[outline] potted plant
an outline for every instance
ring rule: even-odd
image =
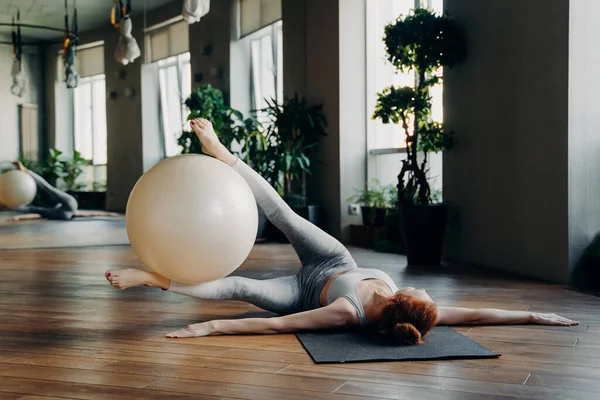
[[[106,185],[99,182],[93,182],[90,188],[85,180],[80,179],[89,165],[86,159],[82,157],[78,151],[74,151],[73,157],[67,157],[60,151],[56,149],[50,149],[50,153],[47,160],[47,175],[54,179],[56,186],[61,180],[65,190],[77,200],[80,209],[100,209],[102,210],[106,208]]]
[[[105,209],[106,195],[106,185],[95,181],[90,189],[85,182],[82,182],[80,178],[84,173],[88,163],[81,155],[78,151],[74,151],[73,158],[66,157],[62,151],[51,148],[44,162],[40,162],[29,160],[21,156],[19,159],[25,167],[41,176],[51,185],[65,190],[77,200],[80,209]],[[47,205],[44,200],[43,196],[37,195],[34,204],[41,205]]]
[[[274,185],[284,199],[296,212],[316,225],[320,224],[320,209],[317,205],[311,204],[307,198],[307,175],[311,175],[311,169],[315,156],[315,151],[320,137],[325,135],[326,119],[322,111],[322,105],[309,105],[305,98],[300,98],[296,95],[290,99],[286,99],[282,105],[277,104],[275,100],[267,101],[268,106],[260,111],[264,112],[268,118],[270,123],[266,129],[266,133],[272,153],[275,157],[273,161],[273,172],[278,175],[274,178]]]
[[[390,187],[381,187],[381,186],[378,180],[373,180],[373,186],[357,191],[355,195],[351,197],[348,201],[355,202],[361,206],[362,221],[364,226],[375,226],[380,227],[385,225],[386,220],[386,216],[390,207],[395,205],[395,201],[390,204],[390,197],[389,193],[394,190]]]
[[[447,214],[447,205],[442,203],[434,203],[427,175],[428,170],[427,159],[428,153],[449,150],[453,143],[452,132],[447,131],[441,122],[432,120],[430,88],[443,80],[442,67],[450,68],[463,59],[465,54],[465,40],[461,31],[454,21],[447,16],[441,16],[425,9],[416,9],[409,16],[401,17],[385,27],[384,41],[388,55],[387,60],[400,71],[414,71],[416,77],[414,86],[398,87],[390,86],[379,93],[373,118],[381,119],[383,123],[398,123],[404,131],[407,154],[398,177],[398,209],[401,220],[409,265],[439,265],[441,261]]]

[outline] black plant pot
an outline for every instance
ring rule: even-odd
[[[262,242],[266,240],[268,235],[269,222],[262,208],[258,207],[258,228],[257,233],[256,242]]]
[[[67,192],[74,197],[78,203],[79,209],[86,210],[106,210],[106,192],[95,192],[71,191]]]
[[[406,248],[406,253],[408,261],[408,265],[435,266],[441,265],[443,246],[447,222],[448,209],[446,204],[424,205],[418,205],[406,204],[401,206],[401,220]]]
[[[405,255],[406,248],[401,221],[399,213],[395,210],[388,213],[386,217],[386,237],[389,242],[393,245],[397,252]]]
[[[387,208],[375,208],[371,207],[361,206],[361,210],[363,225],[368,226],[373,226],[380,227],[385,226],[386,222]]]

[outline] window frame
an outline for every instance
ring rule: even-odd
[[[367,60],[366,65],[367,77],[367,94],[375,93],[384,88],[377,88],[375,82],[376,78],[376,63],[367,61],[376,59],[376,47],[371,44],[376,29],[380,28],[377,24],[376,6],[371,5],[378,4],[374,2],[370,5],[366,7],[366,31],[367,36],[366,45]],[[372,111],[376,102],[372,99],[367,101],[367,114],[369,122],[367,125],[367,155],[376,156],[389,154],[406,153],[406,146],[394,147],[378,147],[374,146],[377,135],[377,121],[371,120]],[[414,0],[413,9],[424,8],[432,8],[435,0]],[[415,85],[418,78],[415,71],[414,75]],[[446,0],[441,0],[443,9],[443,2]]]
[[[73,89],[72,95],[74,100],[75,95],[75,91],[83,84],[90,84],[91,109],[94,110],[94,83],[101,81],[106,85],[106,76],[104,73],[86,77],[79,80],[77,87]],[[90,166],[106,166],[108,163],[96,164],[94,162],[94,145],[95,141],[94,138],[96,130],[96,124],[92,123],[91,134],[91,143],[92,151],[91,149],[92,159],[90,160],[86,159],[86,160]],[[72,147],[74,151],[80,151],[77,149],[76,136],[76,132],[77,128],[76,123],[76,104],[73,100],[73,114],[72,123],[73,129],[71,137],[72,139]],[[91,113],[93,117],[93,110]]]
[[[163,103],[162,105],[164,95],[162,86],[160,83],[160,77],[161,71],[167,71],[169,68],[176,67],[177,72],[176,76],[177,78],[178,92],[180,100],[182,131],[185,119],[186,121],[186,109],[184,102],[183,74],[187,65],[191,66],[191,55],[189,51],[156,61],[157,65],[157,69],[156,72],[158,76],[157,80],[158,84],[158,93],[159,97],[158,108],[161,134],[160,140],[162,147],[162,159],[177,155],[178,154],[168,155],[167,152],[167,135],[168,133],[165,129]],[[190,67],[190,84],[192,84],[191,69]]]

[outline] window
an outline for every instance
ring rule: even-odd
[[[367,2],[367,99],[367,112],[368,118],[367,135],[368,157],[368,180],[377,179],[382,185],[396,184],[401,160],[405,158],[405,150],[404,134],[400,125],[390,124],[384,124],[379,120],[371,120],[376,102],[377,96],[384,88],[392,85],[399,86],[414,85],[416,77],[414,72],[399,73],[387,60],[387,54],[383,40],[385,26],[392,22],[400,15],[407,15],[413,9],[424,6],[439,13],[443,13],[443,0],[380,0]],[[443,102],[442,85],[437,85],[431,89],[432,103],[432,117],[437,121],[443,121]],[[433,190],[441,187],[441,155],[437,154],[429,156],[430,168],[429,175]]]
[[[251,91],[251,103],[252,109],[257,110],[267,107],[267,101],[275,100],[279,104],[283,103],[283,47],[282,22],[279,21],[261,30],[257,34],[250,38],[250,51]],[[258,115],[259,120],[265,117]]]
[[[180,153],[181,149],[177,143],[178,138],[186,124],[187,114],[187,110],[183,102],[191,93],[191,75],[190,52],[174,56],[158,61],[158,68],[160,92],[160,113],[164,144],[164,148],[165,156],[170,157]]]
[[[367,33],[369,60],[374,60],[367,65],[369,79],[368,86],[368,117],[372,115],[376,101],[376,97],[384,88],[392,85],[397,86],[413,85],[415,81],[415,72],[398,72],[394,66],[387,61],[387,55],[383,41],[384,27],[395,20],[399,15],[407,15],[414,8],[424,5],[440,14],[443,10],[443,0],[379,0],[368,3],[369,11]],[[386,149],[390,152],[398,148],[405,148],[404,136],[399,125],[389,124],[383,124],[380,120],[376,120],[372,125],[369,148],[379,153],[384,153]],[[432,100],[432,113],[435,120],[442,121],[442,86],[438,85],[431,90]]]
[[[107,139],[105,75],[102,74],[80,79],[78,86],[74,90],[74,146],[75,150],[81,153],[82,157],[89,161],[93,165],[106,165],[107,161]]]
[[[186,123],[187,115],[187,110],[183,103],[186,98],[191,95],[191,68],[189,48],[189,26],[180,16],[146,29],[146,51],[145,58],[152,71],[157,71],[157,76],[153,75],[152,82],[147,83],[153,87],[151,92],[158,94],[158,113],[160,120],[160,128],[159,139],[162,143],[162,157],[170,157],[180,153],[181,149],[177,141]]]

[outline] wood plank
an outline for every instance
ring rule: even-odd
[[[147,399],[158,400],[218,400],[220,397],[209,396],[198,394],[189,394],[173,392],[158,391],[143,389],[136,389],[98,385],[77,384],[44,380],[27,379],[19,378],[11,378],[7,377],[2,379],[2,383],[0,386],[0,397],[5,393],[12,395],[15,393],[22,393],[23,395],[54,396],[62,398],[89,400],[143,400]]]
[[[124,362],[118,361],[99,368],[103,371],[109,371],[119,375],[135,376],[140,375],[158,377],[165,377],[198,381],[229,383],[277,388],[302,390],[309,387],[312,391],[331,392],[346,382],[335,375],[323,375],[311,377],[299,376],[287,376],[257,372],[219,369],[207,367],[198,367],[130,362]]]
[[[0,364],[0,376],[5,377],[39,379],[75,383],[133,388],[142,388],[158,380],[158,378],[154,376],[131,375],[124,379],[122,374],[116,373],[104,372],[96,370],[92,371],[88,370],[32,366],[17,366],[9,364]]]
[[[493,369],[487,365],[483,365],[479,368],[471,365],[461,366],[446,362],[429,362],[408,362],[396,363],[392,362],[376,363],[365,363],[345,364],[344,368],[360,370],[365,376],[372,376],[372,374],[380,371],[385,372],[394,372],[451,378],[455,377],[459,378],[506,383],[520,384],[524,383],[529,375],[527,371],[521,371],[505,369]],[[336,365],[331,368],[339,368]]]
[[[5,343],[28,348],[29,344],[34,343],[37,347],[42,346],[65,345],[96,348],[104,348],[108,347],[117,350],[134,350],[144,352],[152,352],[206,356],[214,356],[232,349],[228,347],[206,346],[195,344],[193,345],[181,343],[171,342],[160,343],[156,342],[149,343],[130,340],[105,339],[71,336],[66,335],[22,334],[6,334],[0,336],[0,340]]]
[[[368,396],[375,396],[388,399],[413,400],[417,399],[422,400],[513,400],[514,397],[499,396],[494,394],[482,396],[484,395],[461,392],[456,392],[410,387],[402,387],[394,385],[348,382],[337,390],[335,393],[340,393],[359,397]]]
[[[357,400],[349,396],[313,391],[308,387],[301,391],[297,391],[286,389],[234,384],[225,384],[214,382],[206,382],[166,378],[146,387],[147,389],[191,394],[229,397],[240,399],[260,400],[269,399],[304,400],[308,398],[318,400],[338,400],[346,399]],[[363,398],[373,398],[371,395]]]
[[[539,374],[532,374],[525,385],[534,386],[540,386],[550,388],[556,388],[580,390],[589,391],[600,392],[600,381],[597,379],[588,379],[555,375]]]
[[[473,393],[488,396],[498,395],[505,396],[540,400],[555,399],[584,400],[598,400],[598,393],[591,392],[587,391],[536,386],[521,385],[501,384],[493,382],[485,382],[452,378],[443,386],[443,391],[455,391]]]
[[[277,351],[257,350],[250,349],[230,348],[230,349],[217,355],[216,358],[230,358],[243,360],[266,361],[277,362],[289,364],[302,364],[315,365],[311,358],[307,353],[290,353]]]
[[[485,360],[465,360],[447,361],[447,363],[455,365],[473,368],[482,368],[488,370],[492,369],[502,371],[521,371],[531,373],[542,373],[554,375],[559,375],[573,377],[578,377],[592,379],[600,379],[600,368],[593,368],[577,366],[566,366],[559,364],[551,364],[539,362],[522,362],[509,360],[502,358],[490,362]]]
[[[96,369],[113,361],[112,360],[87,358],[85,359],[78,357],[72,357],[54,354],[40,354],[24,353],[17,351],[12,352],[4,352],[0,353],[0,363],[29,365],[55,367],[60,368],[92,369]]]
[[[319,377],[326,376],[337,379],[342,382],[337,387],[341,386],[345,381],[366,382],[388,384],[392,383],[396,385],[421,387],[430,388],[440,388],[447,380],[447,378],[415,374],[397,373],[370,371],[367,373],[363,370],[338,367],[336,368],[328,366],[316,365],[292,365],[277,373],[280,375],[284,375],[308,377]]]
[[[10,353],[15,353],[14,358],[18,358],[22,355],[36,354],[64,356],[76,358],[82,358],[112,361],[134,361],[148,363],[174,365],[183,365],[201,367],[209,366],[214,368],[271,373],[275,373],[288,366],[286,363],[241,360],[235,359],[205,357],[201,356],[193,356],[181,354],[173,354],[120,350],[116,350],[108,348],[102,349],[92,349],[83,347],[71,346],[60,346],[20,349],[13,346],[6,346],[0,342],[0,351],[4,357],[8,355],[10,361]]]
[[[565,355],[572,356],[596,358],[600,357],[600,346],[596,349],[579,347],[579,341],[576,347],[568,346],[553,346],[528,344],[509,342],[478,340],[478,343],[485,347],[502,354],[513,353],[525,353],[544,354]]]

